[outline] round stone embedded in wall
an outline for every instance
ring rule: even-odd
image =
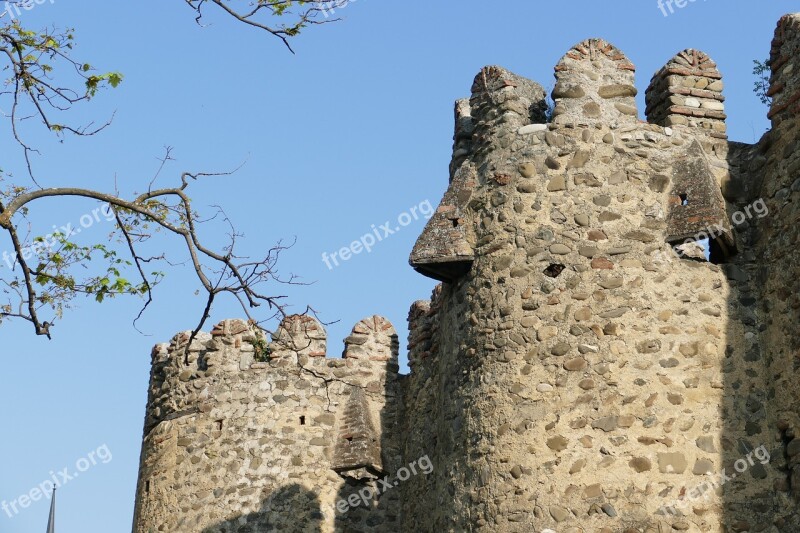
[[[583,107],[583,112],[586,117],[591,118],[599,118],[602,114],[601,107],[595,102],[587,102]]]
[[[522,176],[526,178],[531,178],[536,175],[536,166],[532,163],[524,163],[519,166],[519,171]]]
[[[645,472],[651,470],[652,464],[650,460],[644,457],[638,457],[632,459],[629,463],[632,469],[639,473]]]
[[[550,247],[550,252],[557,255],[564,255],[569,254],[572,250],[571,248],[563,244],[555,244]]]

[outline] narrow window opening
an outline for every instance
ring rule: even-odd
[[[300,425],[305,425],[306,423],[306,417],[304,415],[299,417]]]
[[[681,205],[683,206],[687,206],[689,203],[688,196],[686,193],[682,193],[678,195],[681,201]]]
[[[459,226],[459,219],[451,219],[453,227],[455,228]]]
[[[694,240],[686,242],[680,242],[673,244],[673,248],[679,259],[683,259],[708,262],[714,264],[723,264],[729,262],[731,256],[735,254],[735,250],[731,250],[721,239],[709,238]]]
[[[216,422],[217,430],[219,430],[221,431],[223,427],[223,420],[217,420]]]
[[[150,482],[148,479],[145,483],[145,493],[149,493],[150,491]]]
[[[721,264],[728,263],[733,255],[735,255],[736,251],[731,249],[720,239],[711,239],[709,245],[709,254],[708,261],[714,264]]]

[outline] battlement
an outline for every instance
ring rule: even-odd
[[[555,104],[553,115],[555,124],[571,124],[575,123],[583,125],[604,124],[619,126],[637,123],[638,113],[635,98],[637,91],[635,87],[635,66],[619,49],[602,39],[589,39],[574,46],[556,65],[555,70],[557,81],[552,94]]]
[[[203,409],[207,395],[198,395],[197,390],[227,374],[229,379],[243,372],[272,373],[271,379],[288,373],[295,374],[298,368],[306,368],[326,378],[335,373],[337,379],[346,379],[351,376],[368,374],[377,377],[387,373],[395,380],[399,367],[397,362],[399,345],[396,331],[389,321],[382,317],[374,316],[360,321],[345,342],[345,348],[341,358],[327,358],[327,335],[323,325],[314,317],[306,315],[290,315],[283,320],[268,343],[262,331],[241,319],[225,320],[216,325],[210,333],[199,332],[187,351],[186,347],[192,332],[182,332],[175,335],[169,343],[156,345],[152,351],[151,404],[146,430],[178,413]]]
[[[675,56],[660,70],[654,75],[646,94],[648,122],[665,126],[690,126],[704,130],[713,137],[727,140],[725,120],[722,76],[718,70],[715,62],[705,53],[694,49],[686,49]]]
[[[556,193],[590,187],[642,185],[649,196],[645,207],[652,215],[617,232],[618,239],[642,231],[647,244],[658,242],[673,245],[681,241],[711,237],[716,257],[729,257],[736,249],[724,199],[719,189],[719,170],[727,167],[726,133],[722,76],[706,53],[688,48],[675,56],[654,76],[647,91],[648,124],[639,121],[636,106],[635,67],[623,52],[603,39],[588,39],[573,47],[555,66],[553,122],[544,124],[544,91],[540,85],[496,66],[484,67],[475,78],[470,99],[456,101],[454,147],[448,188],[434,216],[429,221],[411,253],[410,264],[423,275],[452,284],[470,271],[478,256],[503,247],[496,241],[484,247],[475,228],[479,217],[489,213],[515,189],[522,202],[527,194]],[[487,172],[486,157],[507,150],[511,157],[500,166],[494,157]],[[591,158],[589,151],[601,137],[603,142],[597,158]],[[611,167],[617,169],[604,180],[598,176]],[[649,168],[633,163],[650,161]]]

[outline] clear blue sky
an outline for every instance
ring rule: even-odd
[[[145,189],[165,145],[173,146],[176,162],[160,177],[160,184],[174,183],[181,170],[227,170],[247,162],[234,176],[207,179],[192,185],[197,207],[221,204],[245,238],[240,249],[257,256],[281,238],[298,239],[279,267],[316,283],[299,288],[274,287],[300,310],[310,303],[329,325],[329,355],[339,356],[343,338],[360,318],[377,313],[388,317],[399,330],[404,353],[407,310],[414,300],[427,298],[434,284],[407,267],[407,256],[425,221],[417,220],[374,247],[329,271],[320,256],[332,252],[427,200],[435,207],[445,189],[451,148],[453,100],[468,95],[472,79],[482,66],[495,63],[551,87],[553,66],[572,45],[586,37],[604,37],[620,47],[637,66],[641,108],[649,77],[675,53],[687,47],[703,49],[716,60],[725,77],[731,138],[750,143],[766,130],[766,110],[753,94],[752,60],[766,58],[777,19],[797,6],[791,1],[711,0],[693,2],[665,18],[654,0],[533,2],[529,0],[393,2],[359,0],[341,11],[343,22],[310,29],[294,42],[298,55],[288,54],[276,39],[221,17],[211,17],[212,26],[199,29],[183,1],[97,2],[54,0],[23,14],[25,22],[36,26],[50,24],[77,28],[77,56],[103,68],[123,71],[125,83],[72,114],[76,120],[101,120],[116,109],[115,123],[98,137],[55,142],[39,127],[28,127],[30,141],[43,151],[36,164],[43,186],[82,185],[112,191],[115,183],[126,193]],[[52,342],[35,336],[27,324],[4,324],[0,329],[2,363],[0,394],[4,404],[0,453],[0,500],[11,501],[67,466],[73,472],[78,461],[105,444],[114,459],[98,462],[59,492],[58,532],[111,533],[130,531],[152,345],[195,325],[202,306],[187,268],[174,268],[157,292],[157,302],[139,326],[151,336],[141,336],[131,326],[138,302],[120,301],[99,305],[84,300],[57,325]],[[75,222],[95,204],[53,201],[31,213],[37,229]],[[42,532],[47,522],[48,502],[40,500],[11,519],[0,509],[0,533]],[[2,166],[23,175],[18,152],[8,138],[6,122],[0,133]],[[212,322],[241,315],[230,301],[216,307]],[[103,239],[109,228],[100,222],[84,232],[80,239]],[[180,253],[176,241],[164,237],[163,248]],[[208,231],[211,242],[218,242],[219,226]]]

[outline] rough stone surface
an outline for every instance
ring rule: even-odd
[[[399,494],[386,493],[371,509],[362,504],[344,514],[336,511],[337,502],[364,488],[377,486],[377,479],[403,466],[399,447],[400,395],[397,357],[398,339],[392,324],[377,315],[359,322],[346,340],[343,359],[326,359],[324,327],[308,316],[287,316],[268,344],[259,342],[263,335],[241,320],[224,320],[209,334],[199,334],[186,354],[189,332],[176,335],[170,343],[155,346],[133,531],[207,532],[248,531],[321,531],[339,527],[347,530],[359,522],[366,531],[389,531],[398,529]],[[256,346],[267,346],[269,362],[256,362]]]
[[[698,128],[712,137],[723,139],[727,138],[722,90],[721,75],[715,62],[704,52],[692,49],[686,49],[678,54],[654,75],[646,94],[647,113],[649,121],[663,126],[686,125]]]
[[[288,319],[271,339],[269,363],[254,362],[259,336],[243,321],[227,321],[196,340],[185,356],[186,333],[154,349],[134,532],[413,531],[665,533],[672,532],[800,532],[800,357],[798,268],[800,257],[800,15],[788,15],[780,20],[771,49],[772,130],[753,146],[726,140],[722,75],[707,55],[691,49],[680,53],[656,74],[647,93],[647,124],[636,118],[634,67],[621,51],[599,38],[578,43],[556,66],[555,117],[544,129],[544,90],[537,84],[496,67],[487,67],[476,77],[471,98],[457,103],[455,144],[448,191],[411,254],[411,264],[423,274],[443,281],[429,300],[414,303],[409,314],[409,377],[397,376],[397,339],[390,324],[376,316],[361,322],[347,339],[344,359],[327,359],[323,326],[305,316]],[[334,507],[337,501],[426,456],[434,467],[428,475],[413,475],[375,500],[341,514]],[[676,238],[699,246],[701,231],[711,238],[710,256],[674,253]],[[708,490],[724,470],[729,477],[722,488]]]

